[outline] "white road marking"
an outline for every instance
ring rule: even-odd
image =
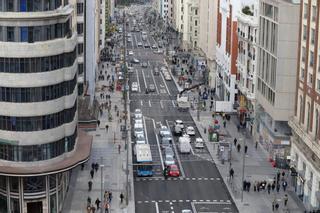
[[[134,36],[133,35],[135,42],[133,42],[133,47],[136,48],[137,48],[137,41],[135,33]]]
[[[159,92],[157,84],[156,84],[153,72],[153,70],[151,70],[151,75],[156,89],[157,93],[158,95],[159,93]]]
[[[141,100],[141,106],[143,106],[143,100]]]
[[[160,106],[162,110],[163,108],[163,104],[161,99],[160,101]]]
[[[172,143],[174,148],[175,154],[176,157],[180,168],[181,175],[184,179],[186,177],[185,174],[184,170],[182,166],[178,151],[176,147],[175,141],[173,139]],[[170,127],[168,121],[169,120],[166,120],[166,124],[169,129]],[[170,131],[171,133],[171,130]]]
[[[164,169],[164,164],[162,156],[162,154],[159,141],[158,134],[155,133],[157,132],[154,132],[156,136],[157,143],[158,149],[160,156],[161,163],[162,169],[163,171]],[[154,127],[155,127],[155,123],[154,119],[152,119]]]
[[[165,202],[170,202],[170,200],[165,200]]]
[[[143,80],[144,80],[145,88],[147,88],[147,86],[146,79],[144,74],[144,70],[142,70]]]
[[[144,130],[145,133],[146,143],[149,144],[148,139],[147,129],[146,128],[145,117],[143,116],[144,129],[145,131]]]
[[[170,96],[171,94],[169,90],[165,80],[162,73],[160,71],[160,74],[165,85],[167,91]]]
[[[174,100],[171,101],[174,108],[176,107]]]
[[[183,202],[183,200],[179,200],[179,202]]]
[[[151,102],[149,99],[149,107],[152,107]]]
[[[156,213],[159,213],[159,209],[158,202],[155,202]]]
[[[139,90],[139,94],[141,91],[141,89],[139,79],[138,70],[136,69],[137,82],[138,84]]]

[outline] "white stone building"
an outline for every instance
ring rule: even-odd
[[[39,213],[60,212],[68,187],[70,179],[70,170],[88,160],[90,153],[92,138],[87,136],[77,128],[78,116],[78,107],[77,82],[78,78],[77,37],[76,0],[62,1],[50,1],[52,4],[44,4],[45,0],[12,1],[0,0],[0,212],[26,212]]]

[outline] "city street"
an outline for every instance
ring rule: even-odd
[[[129,64],[133,57],[139,60],[141,64],[133,64],[133,72],[129,74],[130,78],[129,83],[130,87],[133,82],[137,82],[139,88],[137,92],[130,92],[130,110],[132,115],[136,109],[141,109],[143,115],[143,119],[146,136],[146,141],[150,144],[153,162],[153,167],[154,175],[151,177],[137,177],[135,173],[136,169],[134,165],[134,184],[136,212],[180,212],[184,209],[191,209],[195,212],[238,212],[218,171],[206,148],[197,150],[192,142],[192,150],[190,154],[179,154],[177,147],[177,142],[178,138],[174,137],[173,146],[176,158],[177,164],[180,170],[180,177],[164,179],[163,175],[164,163],[164,154],[160,146],[159,126],[164,125],[170,127],[172,133],[174,121],[178,119],[182,120],[185,126],[193,126],[196,131],[196,135],[192,137],[192,141],[200,135],[189,112],[182,112],[178,110],[176,100],[178,89],[173,79],[170,81],[166,80],[160,71],[160,75],[154,75],[153,68],[156,67],[159,69],[166,64],[163,54],[155,54],[151,48],[138,47],[137,42],[146,43],[141,40],[141,32],[131,32],[132,42],[127,42],[127,51],[133,51],[133,56],[129,56],[127,60]],[[148,33],[147,43],[151,46],[157,43],[153,37]],[[151,84],[155,84],[155,92],[150,92],[146,95],[146,89]],[[140,66],[144,61],[148,64],[147,69]],[[129,29],[132,24],[130,21]]]

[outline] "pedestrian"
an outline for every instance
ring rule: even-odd
[[[277,182],[277,184],[280,180],[280,171],[278,171],[277,174],[277,180],[276,178]]]
[[[100,125],[100,120],[97,120],[97,124],[99,128]]]
[[[276,200],[275,198],[272,202],[272,211],[274,211],[275,210]]]
[[[213,105],[212,103],[210,106],[210,111],[212,111]]]
[[[257,140],[255,144],[255,148],[257,151],[258,144]]]
[[[100,204],[101,202],[98,197],[95,202],[95,203],[97,207],[97,209],[100,209]]]
[[[95,163],[94,169],[95,167],[95,172],[97,172],[99,168],[99,164],[97,163]]]
[[[282,184],[284,192],[285,190],[286,192],[287,183],[288,182],[284,180]]]
[[[234,172],[233,168],[231,168],[229,172],[230,179],[231,178],[233,178]]]
[[[109,192],[108,199],[109,199],[109,203],[111,203],[112,199],[112,192]]]
[[[106,201],[107,200],[109,196],[109,192],[107,191],[105,191],[104,196],[104,200]]]
[[[277,183],[276,189],[277,193],[279,193],[280,187],[279,183],[278,185]]]
[[[284,199],[284,206],[287,206],[288,200],[288,196],[289,195],[285,194]]]
[[[84,170],[84,166],[85,166],[83,162],[81,165],[81,170],[83,171]]]
[[[249,180],[247,183],[247,191],[250,192],[251,184],[251,182]]]
[[[91,212],[94,213],[95,213],[96,209],[93,205],[91,208]]]
[[[273,182],[271,186],[272,191],[274,191],[275,187],[275,183]]]
[[[237,140],[238,139],[234,138],[234,146],[238,145],[237,144]]]
[[[91,167],[92,171],[94,169],[95,165],[94,161],[93,163],[92,161]]]
[[[94,171],[95,170],[91,169],[90,173],[92,180],[94,176]]]
[[[245,145],[244,150],[245,154],[247,154],[248,147],[246,146],[248,145]]]
[[[108,202],[106,202],[105,205],[105,213],[109,213],[109,210],[110,206]]]
[[[89,190],[87,191],[91,191],[92,189],[92,185],[93,183],[90,179],[88,182],[88,186]]]
[[[268,194],[270,194],[271,186],[271,184],[269,182],[267,185]]]
[[[226,121],[224,119],[223,124],[224,128],[226,128]]]
[[[107,133],[108,131],[109,125],[107,124],[105,125],[106,131]]]
[[[89,196],[87,199],[87,207],[90,207],[91,205],[91,198]]]
[[[240,130],[240,125],[238,123],[237,128],[238,133]]]
[[[275,206],[275,210],[277,211],[279,207],[279,205],[276,201]]]
[[[260,182],[257,182],[257,190],[259,193],[260,189]]]
[[[120,199],[122,205],[124,197],[123,193],[122,192],[120,195]]]
[[[237,151],[240,152],[241,146],[239,143],[237,146]]]
[[[121,150],[121,144],[118,144],[118,154],[120,154]]]
[[[282,171],[282,176],[284,179],[285,173],[285,171]]]

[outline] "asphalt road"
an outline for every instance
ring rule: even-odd
[[[154,164],[153,169],[154,173],[153,177],[134,177],[134,184],[136,211],[138,213],[167,212],[181,212],[182,209],[191,209],[195,212],[238,212],[231,198],[213,161],[210,156],[206,147],[201,150],[197,150],[192,143],[192,153],[183,155],[177,152],[176,143],[178,138],[174,137],[174,142],[173,144],[176,156],[175,160],[180,170],[181,174],[180,178],[170,178],[165,181],[162,175],[163,163],[163,154],[159,145],[160,143],[158,134],[160,124],[170,126],[171,131],[175,120],[179,119],[183,121],[185,126],[193,126],[196,130],[196,136],[191,137],[193,140],[200,135],[195,125],[189,112],[180,112],[177,108],[176,103],[176,99],[178,92],[176,85],[173,81],[166,81],[162,74],[155,76],[153,73],[153,67],[158,67],[165,66],[164,54],[155,54],[151,48],[138,47],[136,43],[141,42],[144,44],[140,32],[129,32],[132,36],[132,42],[127,42],[127,51],[132,50],[135,55],[127,57],[129,62],[133,57],[143,62],[148,62],[148,68],[142,68],[140,64],[134,64],[134,72],[129,75],[130,89],[132,82],[137,82],[139,86],[139,92],[130,92],[130,110],[132,113],[136,109],[141,109],[144,117],[145,129],[145,134],[150,145]],[[148,37],[146,42],[151,46],[158,43],[148,32]],[[155,92],[146,94],[145,91],[151,83],[157,87]],[[131,20],[129,30],[133,21]]]

